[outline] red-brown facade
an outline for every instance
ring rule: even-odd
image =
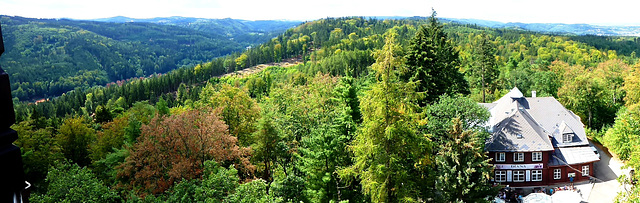
[[[489,155],[492,159],[490,163],[494,165],[494,182],[498,184],[507,185],[511,187],[519,187],[540,186],[555,185],[564,183],[569,184],[570,180],[569,176],[572,175],[574,176],[573,182],[577,182],[588,181],[590,177],[594,174],[593,162],[581,164],[570,165],[570,167],[565,165],[551,166],[549,164],[549,160],[553,151],[542,151],[542,161],[534,161],[533,156],[533,152],[489,152]],[[524,160],[520,162],[515,160],[516,153],[524,153]],[[505,157],[505,161],[498,161],[497,155],[500,153],[504,153]],[[517,181],[515,177],[520,173],[524,174],[523,181]],[[541,172],[541,179],[537,179],[534,177],[538,171]],[[582,171],[585,166],[588,173],[583,175]],[[505,176],[502,182],[499,177],[503,173]],[[500,167],[505,165],[510,165],[508,168]],[[542,165],[542,167],[536,167],[536,165]],[[510,174],[512,177],[505,177]]]

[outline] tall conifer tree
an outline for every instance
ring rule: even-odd
[[[455,47],[454,43],[447,36],[444,32],[443,27],[436,19],[436,12],[433,11],[427,26],[422,26],[410,43],[409,50],[405,57],[408,71],[401,76],[406,81],[412,80],[418,82],[416,91],[423,93],[425,97],[418,103],[422,106],[436,101],[440,95],[461,93],[465,94],[469,93],[467,81],[465,80],[463,75],[459,70],[459,52]]]
[[[354,154],[354,165],[344,170],[344,174],[357,175],[361,181],[364,194],[370,197],[372,202],[388,202],[415,201],[419,192],[416,186],[417,182],[414,165],[421,153],[420,143],[425,140],[416,132],[417,120],[416,113],[417,105],[412,101],[416,101],[415,82],[402,82],[398,76],[403,71],[402,58],[397,57],[400,47],[395,42],[395,33],[393,28],[387,35],[384,47],[375,54],[376,62],[371,68],[375,73],[375,82],[370,90],[366,92],[361,102],[363,120],[362,127],[358,129],[356,137],[351,148]]]

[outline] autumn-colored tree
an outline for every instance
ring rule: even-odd
[[[129,150],[130,155],[119,168],[118,176],[122,182],[134,188],[139,188],[142,195],[151,193],[155,194],[160,193],[171,187],[174,183],[183,179],[187,180],[201,177],[205,161],[214,160],[224,165],[236,163],[242,173],[240,177],[245,177],[254,170],[247,157],[249,149],[238,147],[236,138],[228,134],[227,127],[221,119],[219,112],[207,108],[203,109],[191,110],[161,119],[157,116],[147,125],[142,126],[142,134],[137,143],[132,146]]]
[[[249,146],[251,143],[250,136],[255,131],[256,121],[259,119],[260,111],[254,99],[249,96],[245,90],[225,84],[215,87],[209,83],[202,91],[200,103],[203,105],[218,109],[220,109],[220,114],[221,118],[228,126],[228,133],[237,137],[240,146]]]

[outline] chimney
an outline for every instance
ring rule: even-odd
[[[535,94],[538,93],[534,90],[530,92],[532,93],[531,94],[534,99],[537,95]]]

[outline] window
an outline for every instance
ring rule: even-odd
[[[589,165],[586,165],[582,166],[582,176],[588,176],[589,174]]]
[[[554,179],[561,179],[561,169],[554,169]]]
[[[513,181],[516,182],[524,182],[525,180],[525,171],[521,170],[515,170],[517,171],[513,171]]]
[[[532,161],[542,161],[542,152],[532,152]]]
[[[532,170],[532,178],[531,176],[532,181],[542,181],[542,170]]]
[[[506,182],[506,171],[502,170],[498,170],[496,171],[495,172],[495,181],[498,182]]]
[[[524,160],[524,153],[515,153],[514,156],[514,162],[523,162]]]
[[[571,133],[567,133],[563,134],[563,143],[568,143],[572,142],[572,140],[573,134]]]
[[[503,152],[499,152],[501,153],[496,153],[496,161],[499,162],[504,162],[505,160],[505,153]]]

